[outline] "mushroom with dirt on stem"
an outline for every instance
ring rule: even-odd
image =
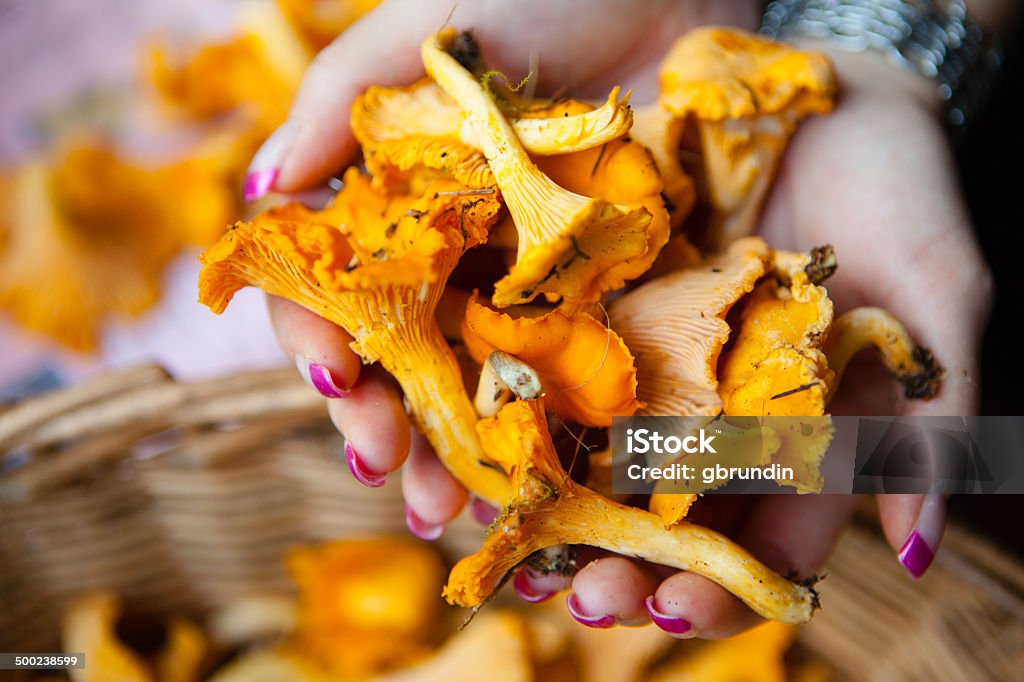
[[[448,51],[458,33],[450,27],[428,38],[422,43],[421,52],[426,72],[460,107],[473,130],[519,232],[517,261],[508,274],[497,283],[493,303],[502,306],[528,302],[542,292],[585,301],[597,300],[604,291],[615,287],[601,277],[625,261],[643,256],[648,248],[648,228],[651,222],[651,213],[642,206],[620,206],[605,200],[588,198],[564,189],[538,170],[519,141],[515,131],[494,99]]]
[[[621,505],[571,480],[560,464],[548,431],[542,404],[537,399],[507,403],[494,418],[482,420],[477,426],[485,451],[511,478],[517,495],[491,527],[490,533],[479,551],[459,561],[452,570],[444,594],[450,603],[479,609],[493,595],[512,571],[537,551],[558,544],[585,544],[702,575],[723,586],[763,617],[791,623],[807,622],[817,606],[817,594],[809,584],[792,583],[770,570],[742,548],[715,531],[685,522],[666,530],[659,517],[645,510]]]

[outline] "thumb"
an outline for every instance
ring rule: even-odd
[[[274,190],[288,193],[308,188],[321,182],[347,163],[356,154],[357,146],[350,129],[349,114],[354,99],[371,84],[391,86],[411,82],[423,74],[418,48],[427,27],[439,28],[444,22],[451,6],[436,2],[399,2],[383,4],[359,20],[317,56],[308,69],[290,112],[288,123],[290,142],[279,154]]]

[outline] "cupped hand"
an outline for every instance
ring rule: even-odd
[[[869,363],[850,367],[834,408],[838,414],[971,414],[977,408],[977,348],[992,296],[991,278],[975,244],[927,82],[872,55],[835,55],[843,93],[834,114],[807,121],[793,140],[765,210],[762,231],[773,247],[803,249],[826,243],[835,245],[841,267],[827,286],[839,312],[865,303],[890,309],[947,369],[940,396],[924,403],[901,400],[897,386]],[[459,4],[449,23],[473,28],[490,63],[515,79],[527,72],[531,52],[541,54],[538,93],[568,85],[574,95],[601,97],[612,84],[634,88],[638,103],[655,98],[657,63],[675,38],[694,26],[715,22],[753,28],[759,8],[752,2],[616,2],[556,3],[503,1]],[[350,469],[366,485],[379,485],[387,474],[406,463],[403,479],[410,529],[430,539],[465,506],[466,493],[445,471],[422,438],[411,432],[396,384],[377,368],[363,368],[344,331],[287,301],[271,298],[268,306],[283,349],[296,357],[300,372],[330,400],[330,416],[347,438]],[[319,185],[350,161],[357,148],[347,124],[351,101],[369,84],[402,85],[422,76],[418,43],[447,20],[452,3],[398,1],[384,3],[326,49],[310,68],[287,124],[254,162],[253,171],[275,168],[273,190],[290,193]],[[619,557],[601,557],[589,562],[571,583],[570,611],[590,625],[655,623],[678,636],[725,637],[757,623],[759,618],[728,592],[705,578]],[[855,504],[853,496],[782,496],[707,497],[694,509],[693,520],[730,535],[778,573],[808,579],[818,571],[844,528]],[[935,553],[945,521],[945,502],[938,496],[891,495],[878,498],[885,536],[913,575],[921,573]],[[533,577],[515,583],[535,598],[569,585]]]
[[[531,54],[541,55],[535,81],[539,94],[567,86],[574,96],[604,98],[613,85],[632,87],[638,101],[655,98],[658,62],[676,38],[694,26],[711,23],[755,24],[758,10],[753,0],[695,0],[691,2],[610,0],[549,3],[545,0],[495,0],[454,5],[450,0],[395,0],[381,4],[320,53],[308,70],[286,124],[282,125],[254,157],[246,183],[252,199],[270,190],[285,193],[303,192],[321,185],[352,161],[358,148],[349,127],[350,104],[370,85],[405,85],[423,76],[419,45],[426,36],[448,24],[472,29],[489,63],[516,81],[530,70]],[[328,398],[330,417],[346,437],[348,465],[357,479],[368,485],[381,485],[387,474],[406,464],[402,479],[410,529],[422,537],[435,538],[464,505],[468,495],[432,455],[426,442],[412,434],[397,385],[376,368],[362,368],[360,359],[347,347],[351,339],[344,331],[286,300],[270,297],[267,306],[282,349],[292,356],[306,380]]]

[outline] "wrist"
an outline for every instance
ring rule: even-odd
[[[799,39],[794,43],[828,54],[833,61],[842,92],[872,96],[893,105],[902,103],[922,110],[940,123],[943,116],[942,103],[938,95],[933,80],[913,70],[894,63],[882,54],[874,51],[852,52],[837,48],[827,41],[815,39]]]
[[[782,40],[809,38],[827,41],[831,51],[871,52],[884,57],[897,68],[880,71],[873,69],[871,60],[853,60],[854,64],[882,75],[884,87],[894,80],[903,84],[918,101],[926,105],[938,97],[946,124],[955,135],[960,135],[987,99],[1001,63],[1001,52],[997,39],[967,15],[966,0],[773,0],[766,10],[761,29],[763,34]],[[935,97],[917,95],[916,81],[898,77],[900,68],[918,73],[934,87]]]

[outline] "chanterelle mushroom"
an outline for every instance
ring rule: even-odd
[[[590,426],[611,426],[613,416],[631,416],[641,404],[636,400],[637,382],[632,354],[619,336],[596,319],[582,312],[570,316],[556,309],[538,318],[515,318],[482,305],[473,299],[467,307],[463,330],[463,338],[472,356],[481,364],[493,350],[503,351],[526,363],[537,372],[545,392],[545,402],[559,417]]]
[[[70,139],[48,159],[30,159],[0,183],[0,202],[7,207],[0,219],[0,309],[9,312],[22,326],[47,335],[75,350],[90,351],[96,347],[102,324],[115,315],[139,315],[158,300],[163,267],[187,245],[205,245],[211,242],[233,211],[232,193],[222,184],[219,170],[198,157],[151,169],[121,156],[109,142],[90,139]]]
[[[836,88],[834,72],[826,55],[797,49],[734,29],[709,27],[692,30],[678,40],[662,62],[660,73],[660,104],[674,115],[696,125],[698,164],[683,164],[696,176],[699,197],[708,202],[711,215],[702,241],[708,248],[720,248],[739,237],[753,233],[763,200],[785,146],[800,120],[809,115],[830,112]]]
[[[716,368],[719,355],[730,331],[724,318],[733,305],[752,290],[756,281],[762,277],[771,258],[771,251],[762,239],[754,237],[737,241],[725,252],[698,265],[676,271],[650,281],[612,302],[608,309],[611,325],[621,336],[636,358],[639,385],[638,396],[646,405],[639,414],[654,415],[714,416],[722,411],[723,403],[719,395]]]
[[[634,110],[633,123],[629,136],[649,149],[659,169],[664,187],[663,191],[672,227],[677,229],[690,213],[696,201],[696,190],[693,179],[685,172],[679,158],[685,121],[665,110],[658,102],[640,107]]]
[[[361,145],[368,169],[377,177],[384,178],[395,170],[406,172],[419,166],[447,171],[457,180],[473,188],[494,187],[495,182],[474,131],[455,102],[429,78],[407,87],[370,86],[353,104],[351,122],[353,133]],[[563,154],[597,147],[628,132],[632,121],[632,113],[627,104],[628,98],[619,99],[616,87],[600,109],[579,101],[531,108],[510,122],[523,148],[533,154]]]
[[[499,505],[511,498],[507,478],[487,463],[474,432],[476,414],[464,388],[458,363],[437,325],[434,314],[443,287],[462,252],[483,240],[500,207],[493,193],[467,193],[463,185],[450,181],[435,182],[420,196],[389,197],[373,187],[370,180],[353,168],[345,174],[345,185],[332,206],[321,212],[310,212],[297,205],[272,210],[249,223],[239,223],[202,257],[204,265],[200,278],[200,300],[216,312],[222,311],[237,290],[249,284],[297,302],[345,329],[354,339],[352,347],[367,362],[379,362],[401,384],[414,421],[451,472],[474,493]]]
[[[719,388],[726,415],[755,416],[812,416],[824,414],[826,394],[834,378],[821,347],[833,320],[833,305],[824,288],[812,282],[803,269],[790,271],[776,270],[777,277],[764,279],[744,301],[734,342],[719,364]]]
[[[730,332],[724,318],[734,304],[753,289],[755,283],[764,273],[772,253],[763,240],[752,237],[737,241],[725,252],[698,264],[671,272],[646,283],[616,300],[608,307],[611,327],[619,332],[636,357],[639,386],[638,395],[647,405],[638,412],[647,415],[713,416],[722,412],[723,404],[718,392],[717,365],[719,356]],[[675,524],[686,515],[697,495],[678,492],[663,494],[656,490],[650,500],[650,511],[660,514],[667,525]]]
[[[426,71],[459,106],[476,136],[519,232],[518,258],[508,275],[497,283],[493,302],[500,306],[528,302],[541,292],[548,292],[571,299],[597,300],[603,292],[598,285],[603,274],[625,261],[643,256],[648,247],[648,227],[651,222],[651,213],[642,206],[620,206],[604,200],[590,198],[565,190],[539,171],[520,143],[513,128],[497,104],[476,79],[446,51],[456,37],[456,30],[449,28],[425,40],[421,52]]]
[[[459,561],[453,569],[444,593],[450,603],[478,608],[494,594],[509,572],[536,551],[557,544],[585,544],[703,575],[728,589],[761,616],[790,623],[807,622],[818,602],[813,588],[789,582],[757,561],[751,554],[716,532],[684,522],[668,530],[659,517],[645,510],[624,506],[572,481],[562,468],[548,432],[542,403],[534,399],[506,404],[495,418],[482,420],[477,427],[486,453],[510,476],[518,495],[492,525],[490,534],[479,551]]]
[[[581,195],[608,201],[620,206],[643,206],[651,215],[651,221],[647,229],[647,249],[641,256],[630,258],[610,268],[594,281],[593,287],[603,293],[621,288],[627,280],[634,279],[648,270],[669,239],[670,227],[669,215],[664,198],[662,179],[651,152],[640,143],[624,138],[619,138],[589,150],[555,156],[533,157],[539,169],[561,187]],[[567,300],[568,307],[586,309],[582,301]]]

